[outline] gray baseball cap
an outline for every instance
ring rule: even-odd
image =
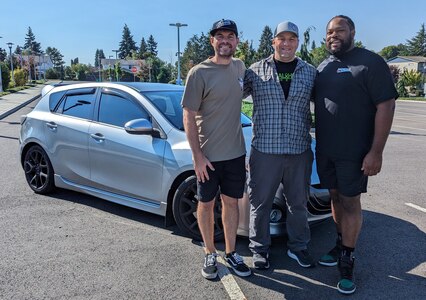
[[[298,28],[295,24],[289,21],[285,21],[278,24],[274,32],[274,37],[275,37],[281,33],[284,32],[290,32],[294,34],[298,37],[299,37]]]

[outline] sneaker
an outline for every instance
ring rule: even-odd
[[[204,265],[202,271],[202,276],[207,279],[214,279],[217,277],[218,273],[216,258],[217,254],[215,253],[205,254]]]
[[[287,252],[288,256],[293,259],[297,261],[299,265],[306,268],[313,267],[315,266],[315,263],[313,259],[310,255],[308,251],[306,249],[298,251],[293,251],[289,249]]]
[[[254,254],[253,255],[253,267],[256,269],[267,269],[270,267],[269,260],[269,254],[267,253],[256,253]]]
[[[227,263],[234,271],[237,275],[244,277],[251,275],[251,269],[244,263],[243,259],[239,254],[234,251],[224,256],[224,259]]]
[[[341,246],[337,245],[332,249],[328,252],[328,253],[324,255],[319,259],[318,263],[324,266],[335,266],[337,265],[339,256],[341,252]]]
[[[338,282],[337,287],[338,291],[343,294],[351,294],[355,292],[356,288],[353,277],[354,260],[353,256],[352,258],[346,256],[342,256],[339,260],[338,263],[338,267],[340,272],[341,278],[342,279]]]

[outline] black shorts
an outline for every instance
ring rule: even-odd
[[[316,158],[317,170],[322,188],[330,189],[337,189],[340,194],[347,197],[353,197],[358,195],[367,192],[368,175],[366,177],[361,169],[362,165],[362,161],[360,162],[341,159],[336,159],[320,153],[316,153]]]
[[[246,178],[245,155],[234,159],[224,161],[212,162],[212,164],[216,171],[213,171],[207,167],[209,178],[210,179],[204,182],[197,181],[197,194],[200,202],[208,202],[214,199],[220,188],[220,193],[233,198],[242,198],[244,191]]]

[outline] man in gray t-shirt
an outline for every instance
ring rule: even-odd
[[[214,23],[210,35],[210,41],[216,54],[192,68],[187,77],[186,86],[182,102],[184,126],[193,155],[194,167],[197,183],[198,204],[197,213],[198,224],[204,243],[205,259],[201,274],[207,279],[213,279],[217,277],[216,249],[214,243],[214,213],[215,199],[219,189],[221,194],[222,208],[222,217],[225,239],[225,254],[224,259],[238,276],[249,276],[252,272],[240,256],[235,252],[235,246],[239,215],[238,208],[238,201],[243,195],[246,176],[245,165],[245,146],[240,119],[243,90],[243,82],[245,67],[243,61],[232,58],[239,41],[237,27],[233,21],[223,19]]]

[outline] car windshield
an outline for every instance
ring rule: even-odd
[[[173,91],[167,90],[169,91],[157,91],[141,92],[165,117],[171,124],[180,130],[184,130],[183,123],[183,115],[181,103],[181,100],[183,96],[183,90]],[[247,116],[241,113],[241,123],[243,127],[251,126],[251,119]]]

